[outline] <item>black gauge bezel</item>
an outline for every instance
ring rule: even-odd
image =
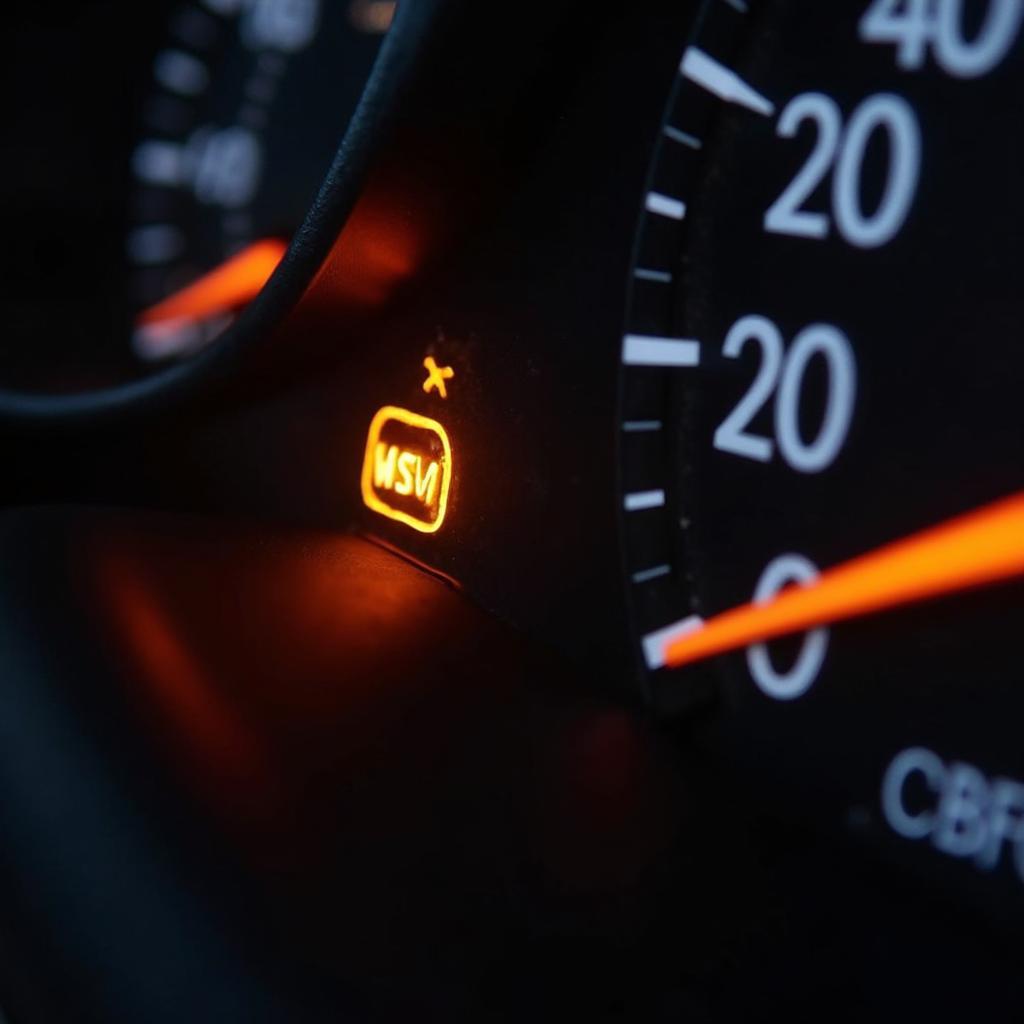
[[[677,578],[679,537],[673,525],[674,483],[667,468],[680,443],[667,420],[655,435],[628,435],[625,425],[637,410],[657,408],[661,418],[670,408],[675,390],[670,371],[631,366],[620,351],[616,419],[616,514],[619,527],[621,569],[626,595],[631,637],[637,638],[662,626],[666,611],[685,605],[695,614],[693,588]],[[660,330],[668,330],[679,301],[676,270],[689,228],[688,221],[657,216],[646,207],[646,197],[658,187],[658,172],[663,150],[674,149],[678,158],[674,165],[685,174],[686,187],[675,189],[689,204],[707,162],[702,140],[694,148],[665,133],[674,112],[684,111],[687,131],[695,141],[705,139],[717,113],[717,101],[677,72],[663,107],[659,134],[651,150],[649,168],[636,213],[636,227],[626,282],[622,344],[630,333],[648,333],[654,320]],[[669,715],[713,702],[718,689],[712,676],[702,672],[692,673],[685,687],[655,687],[639,641],[632,642],[633,678],[646,706]],[[748,31],[749,12],[703,0],[693,16],[678,56],[710,30],[729,51],[738,48]],[[625,508],[625,497],[631,489],[631,470],[643,465],[653,487],[665,487],[667,499],[662,507],[645,511],[642,523]],[[637,276],[636,269],[662,267],[673,271],[672,281],[655,286]],[[651,551],[657,549],[668,572],[661,576],[650,576]]]

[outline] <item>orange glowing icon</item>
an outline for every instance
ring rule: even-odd
[[[373,511],[425,533],[433,533],[440,529],[446,515],[452,472],[452,455],[450,442],[444,427],[435,420],[395,406],[385,406],[377,412],[371,423],[367,438],[361,477],[361,488],[364,504]]]
[[[430,394],[435,388],[442,399],[447,398],[447,391],[446,382],[454,377],[454,368],[447,366],[439,366],[433,358],[429,356],[423,361],[423,367],[428,371],[428,375],[422,386],[424,392]]]

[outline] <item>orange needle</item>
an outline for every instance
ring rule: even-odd
[[[805,585],[788,588],[766,602],[745,605],[723,613],[666,641],[665,665],[676,667],[780,636],[973,587],[991,584],[1024,574],[1024,490],[1006,498],[887,545],[832,568]]]
[[[276,239],[266,239],[251,244],[187,286],[142,311],[135,322],[141,326],[178,320],[201,321],[239,308],[255,298],[282,259],[287,247],[285,243]]]

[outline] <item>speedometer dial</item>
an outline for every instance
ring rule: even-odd
[[[133,221],[125,244],[132,271],[135,323],[132,346],[139,357],[150,360],[181,356],[207,343],[230,322],[232,312],[255,294],[279,261],[291,237],[304,218],[358,100],[395,4],[323,3],[318,0],[205,0],[180,8],[171,21],[167,43],[155,56],[153,90],[144,104],[142,136],[130,157],[135,189],[131,200]],[[239,287],[212,290],[218,301],[169,299],[232,258]]]
[[[639,659],[651,699],[665,709],[693,708],[710,700],[728,708],[741,750],[789,807],[803,806],[893,858],[999,903],[1006,887],[1024,884],[1024,767],[1016,724],[1024,710],[1017,643],[1024,602],[1024,423],[1019,396],[1024,373],[1023,318],[1017,249],[1024,227],[1024,144],[1015,128],[1024,116],[1024,5],[1014,0],[815,4],[706,2],[696,32],[682,53],[644,201],[622,357],[622,512]]]
[[[5,216],[9,237],[21,239],[4,262],[10,285],[2,302],[7,328],[0,350],[0,418],[32,419],[83,418],[141,408],[222,376],[220,371],[292,310],[326,257],[360,194],[360,186],[436,15],[433,2],[397,7],[393,0],[165,0],[149,5],[95,2],[61,12],[59,27],[49,26],[34,7],[19,8],[13,23]]]

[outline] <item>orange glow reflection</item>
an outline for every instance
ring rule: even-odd
[[[423,225],[413,221],[407,212],[382,190],[369,192],[360,199],[333,248],[315,285],[315,290],[324,289],[331,300],[362,307],[371,307],[383,304],[403,282],[411,278],[421,264]]]
[[[321,816],[324,793],[370,767],[381,750],[372,738],[375,729],[401,728],[401,721],[390,725],[397,709],[431,683],[422,676],[422,650],[445,629],[432,600],[437,583],[376,547],[344,538],[314,536],[301,542],[254,543],[244,531],[233,537],[183,531],[175,538],[138,534],[101,542],[92,558],[99,621],[140,715],[140,726],[214,813],[259,860],[277,862],[310,854],[295,837]],[[436,730],[421,739],[426,746],[446,742]],[[381,645],[385,637],[402,636],[403,644]]]
[[[667,802],[670,798],[659,778],[649,736],[624,711],[591,709],[571,717],[557,735],[550,760],[544,764],[542,791],[538,799],[545,826],[542,831],[544,864],[566,887],[603,890],[641,877],[660,856],[669,838]]]
[[[397,4],[394,0],[353,0],[349,10],[349,19],[354,28],[367,34],[382,35],[387,32],[393,21]]]
[[[268,799],[273,777],[266,751],[255,732],[244,723],[226,699],[222,698],[199,658],[188,645],[169,613],[161,605],[155,591],[127,562],[110,560],[105,567],[106,590],[111,610],[137,672],[146,682],[145,692],[154,701],[161,721],[171,727],[171,733],[188,738],[189,765],[203,791],[212,791],[216,800],[235,811],[244,806],[255,806]]]

